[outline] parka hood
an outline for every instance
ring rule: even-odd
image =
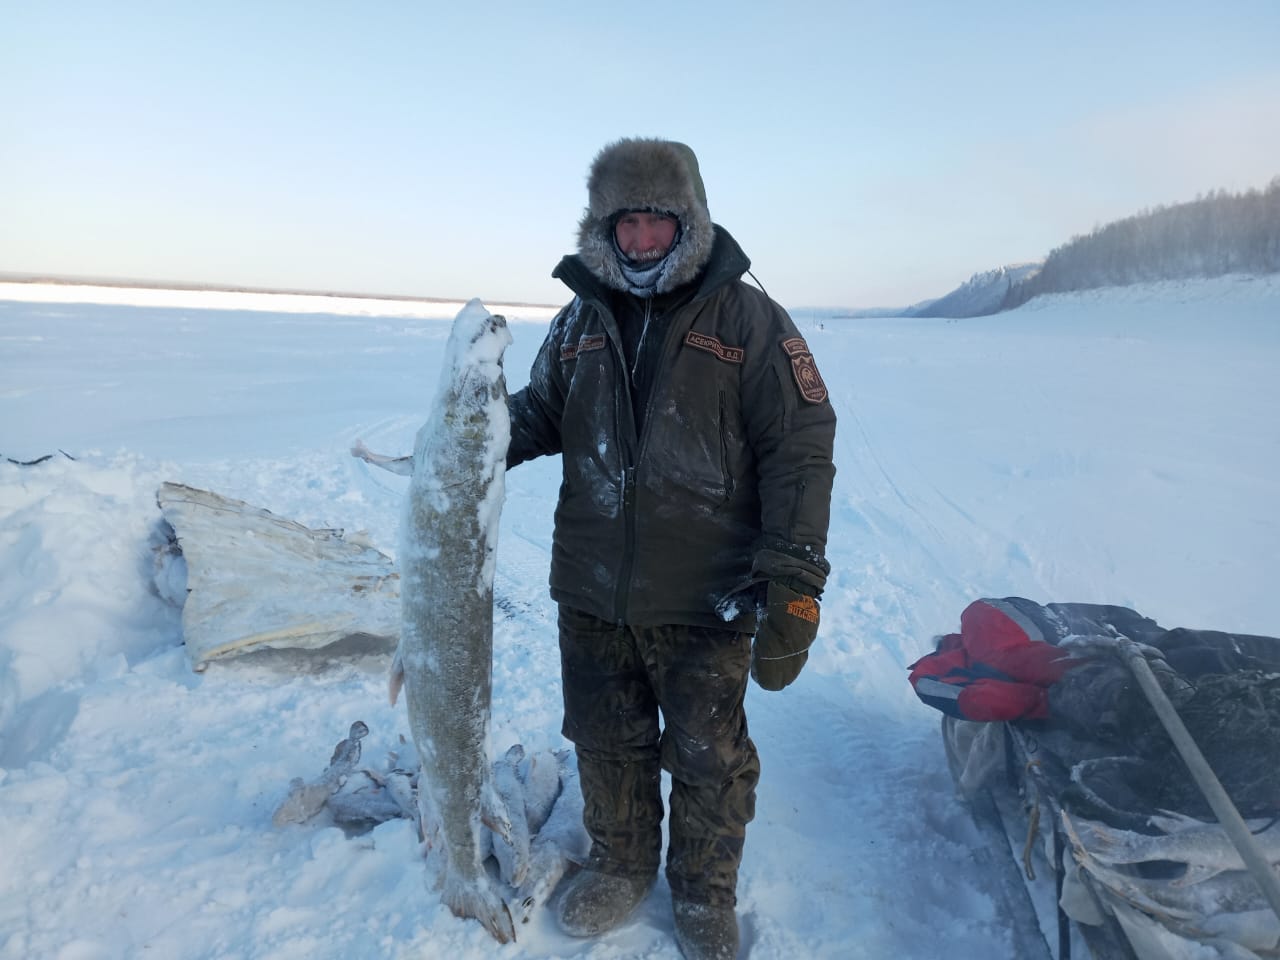
[[[668,292],[694,279],[710,259],[715,234],[695,153],[683,143],[653,138],[626,138],[605,146],[594,159],[588,177],[588,205],[579,223],[579,256],[590,271],[610,288],[626,291],[631,288],[619,262],[613,237],[614,217],[624,211],[639,210],[675,215],[680,225],[677,242],[664,261],[654,289],[657,294]]]

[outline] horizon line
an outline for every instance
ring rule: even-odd
[[[174,291],[234,293],[291,296],[313,296],[337,299],[359,299],[398,302],[465,303],[472,298],[353,292],[312,290],[296,288],[280,288],[209,282],[152,280],[132,278],[66,274],[0,271],[0,282],[59,285],[66,286],[93,286],[123,289],[172,290]],[[481,300],[521,307],[557,308],[562,305],[500,298]]]

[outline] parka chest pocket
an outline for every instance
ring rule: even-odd
[[[560,365],[571,403],[581,404],[590,409],[594,409],[610,398],[616,388],[606,334],[583,334],[578,339],[565,342],[560,349]]]
[[[657,422],[650,437],[650,453],[661,459],[666,474],[684,489],[717,506],[732,499],[747,460],[741,404],[741,377],[743,350],[706,334],[690,331],[684,339],[667,386],[666,409],[661,431]]]

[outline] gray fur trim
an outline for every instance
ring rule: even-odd
[[[662,271],[653,289],[659,295],[693,280],[709,260],[714,242],[714,230],[696,157],[690,147],[677,142],[651,138],[626,138],[605,146],[594,159],[588,177],[588,205],[580,221],[578,251],[583,262],[594,275],[611,288],[628,291],[632,288],[619,265],[612,233],[614,215],[623,210],[645,210],[675,214],[680,223],[680,238],[663,262]]]

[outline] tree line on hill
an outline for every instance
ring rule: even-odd
[[[1218,189],[1187,203],[1157,207],[1094,229],[1051,251],[1038,272],[1009,286],[999,310],[1012,309],[1041,294],[1191,277],[1214,277],[1233,273],[1260,274],[1280,272],[1280,176],[1274,177],[1266,188],[1237,194]]]

